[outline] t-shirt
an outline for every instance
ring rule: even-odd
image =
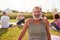
[[[55,22],[60,29],[60,19],[58,19],[58,22]]]
[[[1,24],[2,28],[8,28],[9,26],[9,19],[11,19],[7,16],[1,16]]]

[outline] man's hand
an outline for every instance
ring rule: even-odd
[[[49,26],[49,22],[48,19],[44,19],[44,22],[46,26]]]

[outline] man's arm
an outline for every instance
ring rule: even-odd
[[[27,19],[26,23],[25,23],[21,33],[18,39],[18,40],[22,40],[23,36],[24,36],[29,24],[30,19]]]
[[[49,21],[46,19],[45,21],[46,27],[47,39],[50,40],[51,40],[51,37],[49,29]]]

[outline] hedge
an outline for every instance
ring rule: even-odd
[[[11,19],[16,19],[18,13],[9,13],[11,14],[7,14],[9,15]],[[53,19],[53,14],[50,14],[46,13],[45,16],[49,19]],[[27,14],[29,13],[25,14],[26,13],[23,14],[25,18],[33,17],[32,16],[32,14]],[[0,18],[2,16],[1,12],[0,14]]]

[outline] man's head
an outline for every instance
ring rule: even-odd
[[[55,19],[59,19],[60,18],[59,14],[55,14],[54,17]]]
[[[39,7],[34,7],[33,9],[33,13],[32,11],[33,15],[32,13],[34,19],[40,19],[40,18],[42,14],[41,11],[42,13],[42,9]]]
[[[7,15],[7,13],[5,12],[3,12],[3,15]]]

